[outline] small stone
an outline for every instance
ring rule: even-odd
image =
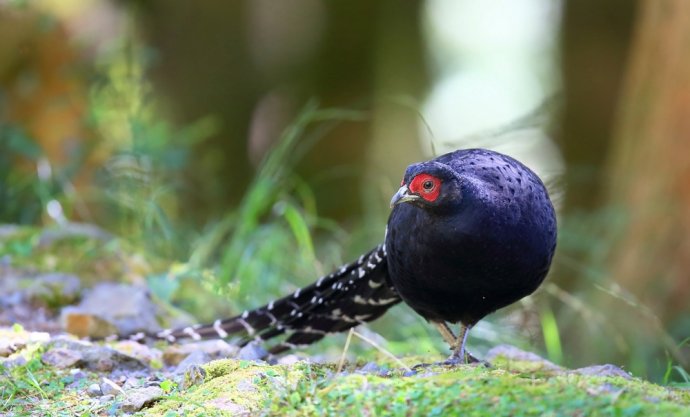
[[[207,373],[203,367],[196,365],[191,365],[178,381],[178,386],[182,389],[186,389],[192,386],[202,384],[206,378]]]
[[[14,353],[23,347],[24,345],[23,343],[19,342],[16,343],[9,340],[0,340],[0,357],[7,357]]]
[[[161,364],[163,353],[159,350],[137,342],[129,340],[121,341],[113,345],[113,349],[121,353],[135,358],[151,366],[156,363]]]
[[[368,374],[377,373],[377,374],[383,371],[383,368],[378,365],[374,362],[369,362],[355,371],[358,373],[363,374]]]
[[[128,391],[121,406],[122,411],[132,413],[140,410],[146,406],[151,404],[162,397],[164,393],[160,387],[151,386]]]
[[[117,329],[115,325],[106,319],[94,314],[82,310],[77,307],[69,306],[62,310],[61,320],[65,331],[81,338],[90,337],[100,339],[110,336],[117,333]]]
[[[240,392],[250,393],[254,393],[258,391],[258,389],[251,379],[246,379],[239,381],[236,386],[236,390]]]
[[[79,385],[80,381],[84,380],[85,377],[86,379],[86,373],[80,369],[76,368],[72,369],[70,369],[69,373],[72,377],[72,383],[71,385],[75,387]]]
[[[158,308],[152,301],[148,291],[144,288],[130,285],[109,283],[103,283],[96,286],[86,293],[78,306],[63,309],[62,318],[66,330],[81,337],[88,336],[102,338],[114,334],[130,335],[140,332],[149,333],[159,332],[160,328],[157,320]]]
[[[33,278],[30,286],[24,291],[27,301],[34,305],[40,305],[54,308],[64,306],[76,302],[81,295],[81,281],[77,276],[68,274],[58,273],[41,274]]]
[[[48,333],[42,332],[29,332],[22,329],[21,330],[7,329],[0,329],[0,357],[7,357],[19,351],[31,343],[37,343],[46,342],[50,337]],[[2,310],[1,305],[0,310]]]
[[[266,357],[268,353],[263,347],[260,343],[254,342],[250,342],[239,350],[237,354],[236,359],[243,360],[251,360],[255,361],[257,360],[261,360]]]
[[[247,408],[243,407],[227,398],[220,397],[212,400],[205,403],[205,406],[215,408],[221,410],[230,414],[234,416],[249,416],[250,412]]]
[[[140,378],[133,377],[129,377],[127,378],[126,378],[122,386],[126,389],[132,388],[136,388],[140,387],[144,385],[144,381]]]
[[[86,375],[81,369],[74,368],[69,371],[73,381],[66,386],[71,389],[79,390],[83,388],[83,384],[88,381],[85,381]]]
[[[73,378],[74,380],[78,380],[82,379],[86,377],[86,375],[82,370],[77,368],[72,368],[74,369],[70,369],[69,373]]]
[[[102,378],[102,382],[100,386],[103,395],[110,395],[115,396],[119,394],[124,393],[123,389],[119,386],[113,381],[107,378]]]
[[[98,397],[102,395],[102,393],[101,388],[99,384],[94,383],[94,384],[89,385],[87,389],[87,394],[92,397]]]
[[[607,383],[597,386],[589,387],[585,390],[591,395],[598,395],[607,394],[620,395],[624,390],[623,388],[614,386],[614,385]]]
[[[103,404],[111,402],[116,397],[113,395],[103,395],[98,399],[101,404]]]
[[[569,373],[591,376],[617,377],[621,377],[625,379],[632,379],[632,377],[629,373],[618,367],[609,363],[604,365],[595,365],[576,369],[568,372]]]
[[[195,351],[189,355],[181,362],[179,364],[173,373],[180,374],[184,373],[192,366],[198,366],[202,365],[211,361],[212,359],[209,354],[203,351]]]
[[[46,352],[41,356],[41,360],[44,364],[63,369],[74,367],[82,362],[84,358],[82,352],[65,348],[54,348]]]
[[[303,358],[295,354],[288,354],[278,359],[276,363],[280,365],[293,365],[299,362],[308,361],[308,359]]]
[[[20,366],[24,366],[27,362],[27,361],[23,356],[19,355],[13,358],[0,358],[0,364],[9,369],[12,368]]]
[[[209,355],[211,358],[216,359],[232,357],[236,355],[238,351],[238,347],[229,344],[223,340],[217,339],[219,340],[209,340],[198,342],[192,342],[174,346],[170,346],[165,349],[163,353],[163,361],[169,365],[178,365],[189,355],[194,352],[202,351]]]
[[[559,373],[563,371],[563,368],[531,352],[526,351],[510,345],[500,345],[490,349],[485,358],[489,363],[493,362],[497,357],[502,357],[510,361],[532,362],[539,365],[542,370]]]
[[[148,369],[144,363],[137,359],[119,352],[107,347],[102,347],[86,342],[73,340],[67,337],[58,336],[52,340],[47,346],[49,350],[58,349],[65,349],[79,353],[82,357],[80,364],[89,369],[102,372],[110,372],[115,369],[135,371]]]

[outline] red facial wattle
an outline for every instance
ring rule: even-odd
[[[421,173],[412,179],[408,187],[411,193],[418,195],[427,201],[434,202],[440,194],[441,184],[441,179],[425,173]]]

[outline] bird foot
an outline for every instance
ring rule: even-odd
[[[460,365],[483,366],[487,368],[491,368],[491,364],[487,361],[481,360],[472,355],[467,353],[464,360],[458,357],[452,356],[444,361],[439,363],[444,366],[451,367],[456,367]]]
[[[491,368],[491,364],[487,361],[481,360],[476,357],[469,352],[466,351],[463,360],[460,356],[452,355],[447,359],[440,364],[450,367],[454,367],[467,364],[475,366],[482,365],[487,368]]]
[[[487,368],[491,368],[493,366],[487,361],[481,360],[469,353],[465,353],[465,360],[462,360],[458,357],[451,355],[447,360],[430,363],[421,363],[413,366],[411,371],[417,372],[421,370],[436,366],[451,367],[455,367],[467,364],[473,366],[477,366],[481,365]]]

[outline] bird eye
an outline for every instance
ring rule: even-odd
[[[429,192],[433,190],[435,186],[434,182],[431,180],[427,180],[422,183],[422,186],[424,190],[424,191]]]

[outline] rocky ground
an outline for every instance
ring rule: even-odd
[[[299,353],[272,359],[259,345],[251,344],[241,348],[221,340],[169,345],[161,342],[139,343],[127,340],[109,340],[110,335],[159,331],[161,327],[189,324],[192,318],[174,311],[151,297],[140,277],[151,269],[146,262],[129,252],[100,230],[82,226],[64,231],[31,231],[13,227],[0,227],[0,416],[149,415],[153,416],[320,415],[529,415],[690,416],[690,391],[681,387],[663,387],[641,380],[610,364],[573,370],[564,369],[536,355],[507,345],[495,348],[486,356],[491,366],[469,365],[452,368],[436,365],[414,368],[421,358],[392,359],[384,356],[363,362],[323,363]]]

